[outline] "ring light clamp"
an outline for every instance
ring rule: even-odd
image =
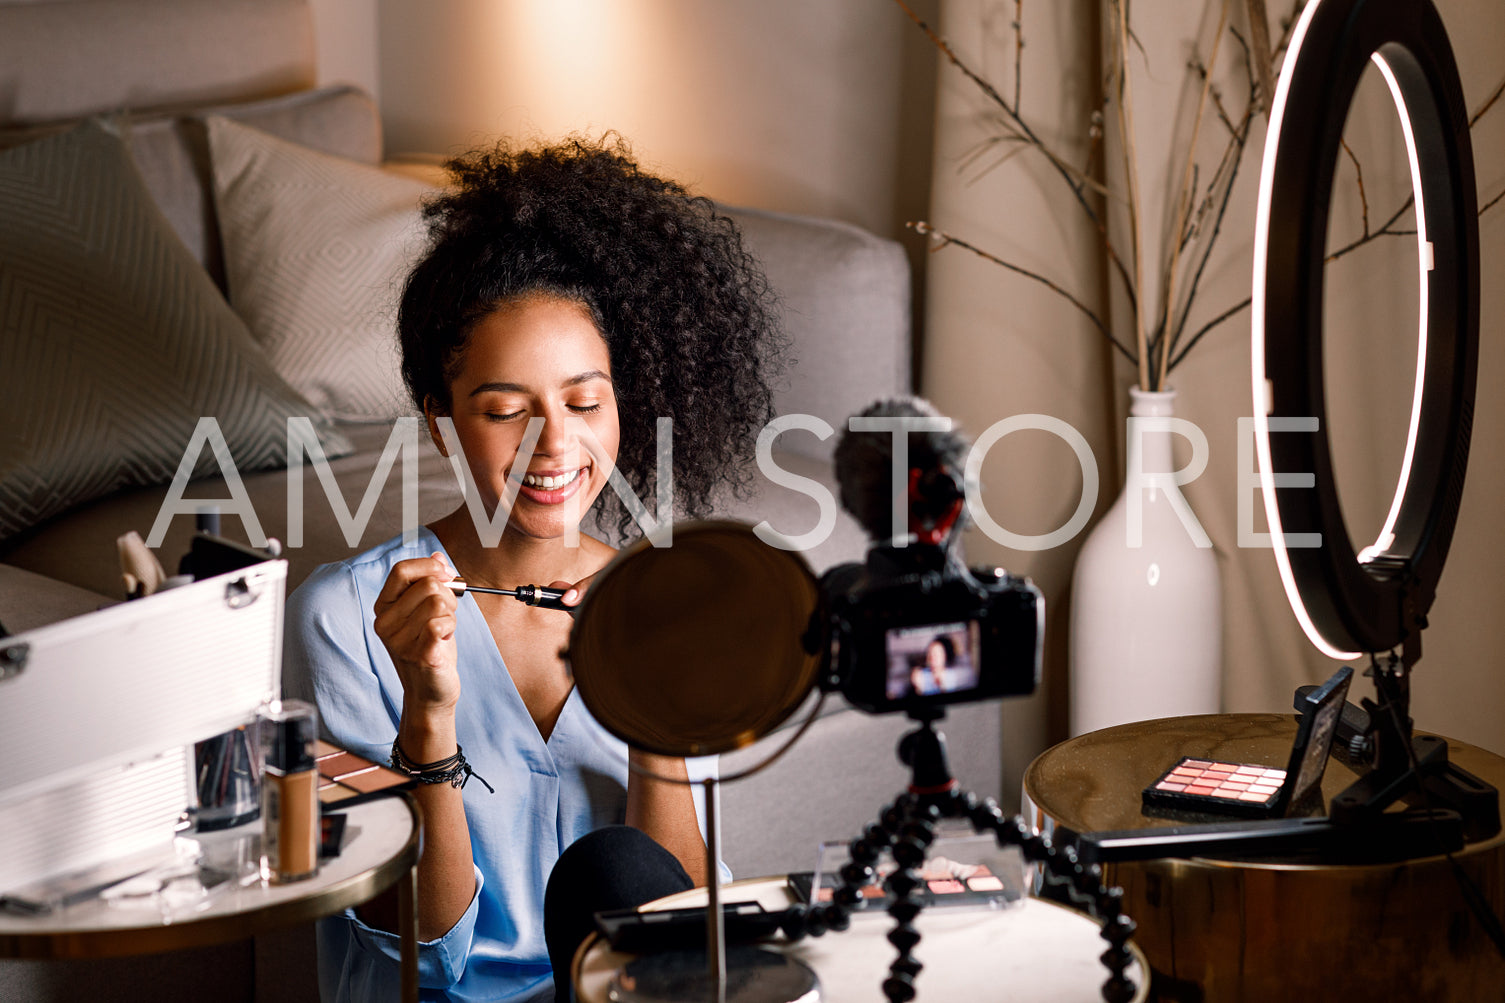
[[[1456,524],[1467,461],[1477,370],[1479,307],[1477,204],[1467,113],[1458,72],[1440,17],[1429,0],[1311,0],[1295,29],[1272,104],[1259,190],[1254,253],[1252,313],[1252,382],[1256,440],[1266,512],[1280,573],[1293,610],[1310,640],[1332,658],[1349,659],[1415,642],[1430,607]],[[1374,544],[1355,552],[1341,511],[1327,430],[1323,376],[1322,323],[1326,230],[1339,147],[1347,112],[1366,64],[1373,61],[1388,83],[1402,122],[1416,204],[1420,293],[1417,375],[1402,471],[1384,528]],[[1312,488],[1277,490],[1274,472],[1314,474]],[[1312,431],[1271,430],[1271,419],[1314,419]],[[1322,533],[1320,547],[1287,547],[1287,535]]]

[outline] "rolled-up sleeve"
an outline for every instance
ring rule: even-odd
[[[322,922],[319,933],[321,995],[326,999],[374,1000],[396,995],[399,978],[401,939],[398,935],[372,927],[360,920],[352,909],[342,915]],[[476,891],[465,912],[450,930],[439,938],[418,944],[419,988],[445,990],[454,986],[464,975],[473,939],[483,877],[478,867],[475,873]]]

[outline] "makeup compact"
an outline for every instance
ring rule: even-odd
[[[1353,671],[1346,665],[1320,686],[1303,697],[1297,733],[1285,768],[1266,765],[1230,762],[1208,757],[1183,757],[1141,793],[1145,808],[1167,808],[1180,811],[1262,818],[1283,816],[1289,807],[1308,799],[1320,786]]]
[[[318,799],[322,810],[326,812],[346,808],[397,791],[409,789],[416,783],[414,779],[324,741],[315,742],[315,762],[318,775]]]

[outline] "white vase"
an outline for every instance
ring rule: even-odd
[[[1132,721],[1220,711],[1221,683],[1221,590],[1215,553],[1177,486],[1154,477],[1175,472],[1171,446],[1178,426],[1190,433],[1193,457],[1176,479],[1191,480],[1207,465],[1206,438],[1190,424],[1173,418],[1174,391],[1146,392],[1133,387],[1127,433],[1127,472],[1124,492],[1087,537],[1076,560],[1071,601],[1071,734],[1076,735]]]

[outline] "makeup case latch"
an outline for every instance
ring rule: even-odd
[[[30,645],[21,641],[0,647],[0,682],[16,677],[25,669],[29,657]]]
[[[253,590],[247,579],[242,578],[233,580],[227,583],[224,597],[226,605],[232,609],[242,609],[254,603],[259,596],[259,591]]]

